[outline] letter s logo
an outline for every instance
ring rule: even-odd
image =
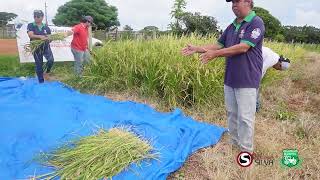
[[[238,156],[237,157],[237,163],[242,167],[248,167],[252,164],[253,160],[253,157],[251,153],[247,152],[240,152]]]

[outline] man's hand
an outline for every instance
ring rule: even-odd
[[[40,36],[40,40],[48,40],[48,37],[46,36],[42,36],[44,35]]]
[[[64,38],[68,37],[68,32],[63,32],[63,34]]]
[[[63,33],[63,34],[65,38],[69,36],[73,35],[73,31],[69,31],[71,30],[68,31]]]
[[[218,53],[217,55],[216,51],[207,51],[207,52],[200,55],[200,59],[203,64],[207,64],[210,60],[214,60],[213,59],[218,57]]]
[[[183,48],[181,51],[181,53],[185,56],[189,56],[195,53],[197,53],[198,47],[196,46],[194,46],[190,44],[188,44],[187,47]]]

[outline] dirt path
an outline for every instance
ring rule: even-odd
[[[0,55],[17,55],[18,53],[18,51],[16,39],[0,39]]]

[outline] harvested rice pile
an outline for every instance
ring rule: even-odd
[[[52,173],[32,178],[35,179],[52,179],[58,176],[62,179],[109,179],[116,175],[133,163],[138,163],[145,159],[155,159],[158,155],[150,152],[154,150],[151,145],[145,140],[143,140],[128,130],[117,128],[113,128],[108,131],[100,130],[97,134],[90,136],[81,138],[54,151],[50,154],[40,154],[40,162],[47,166],[54,167],[56,171]]]

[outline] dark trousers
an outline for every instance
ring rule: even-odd
[[[44,81],[43,73],[45,72],[48,73],[50,72],[54,62],[54,58],[50,47],[49,45],[44,45],[46,46],[39,47],[33,54],[34,60],[35,58],[35,63],[36,67],[35,68],[39,83],[43,83]],[[43,67],[43,55],[47,60],[47,62],[44,68]]]

